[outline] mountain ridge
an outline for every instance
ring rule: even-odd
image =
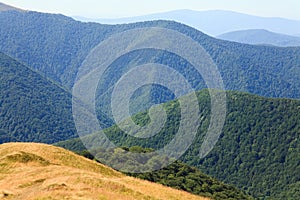
[[[203,33],[185,25],[169,21],[155,21],[114,26],[112,25],[103,25],[95,23],[82,23],[61,15],[45,14],[34,12],[28,12],[24,14],[16,12],[5,12],[0,15],[0,20],[2,28],[0,32],[1,51],[14,58],[22,62],[70,90],[74,83],[79,68],[90,51],[97,45],[108,37],[116,33],[136,28],[159,27],[171,29],[187,35],[200,44],[212,58],[219,69],[225,85],[225,90],[237,90],[270,97],[300,98],[300,84],[298,80],[300,48],[295,47],[283,49],[278,47],[254,46],[219,40],[208,36]],[[177,66],[183,72],[187,66],[192,67],[184,60],[164,52],[157,53],[144,51],[135,53],[131,52],[119,59],[119,63],[125,63],[131,66],[153,60],[160,64]],[[194,84],[197,90],[205,88],[205,85],[201,77],[197,77]],[[135,54],[131,63],[127,60],[131,54]],[[112,64],[111,68],[117,68],[116,63]],[[168,58],[161,61],[163,57]]]
[[[287,196],[299,200],[299,149],[299,122],[300,74],[300,48],[296,47],[284,48],[280,47],[248,45],[219,40],[208,36],[201,32],[184,24],[164,20],[114,26],[91,23],[82,23],[65,16],[32,12],[7,11],[0,13],[0,50],[5,53],[0,55],[1,89],[0,136],[9,135],[13,141],[44,141],[50,143],[74,137],[75,130],[72,118],[70,93],[63,89],[71,91],[79,68],[91,49],[111,35],[136,28],[158,27],[171,29],[186,35],[200,44],[207,52],[220,70],[226,90],[246,91],[254,95],[237,92],[228,92],[228,116],[223,132],[214,150],[204,160],[199,160],[199,146],[203,132],[209,122],[209,94],[200,91],[200,105],[206,117],[200,130],[200,134],[195,143],[182,159],[186,162],[221,180],[235,185],[259,198],[283,198]],[[147,49],[129,53],[117,59],[105,73],[98,86],[97,101],[104,99],[97,108],[99,112],[110,106],[108,88],[112,88],[118,78],[132,67],[150,62],[171,66],[185,76],[197,91],[206,87],[200,74],[195,73],[188,61],[168,52]],[[145,143],[133,139],[125,135],[115,126],[105,130],[108,136],[119,145],[138,146],[159,148],[169,141],[176,131],[178,117],[176,100],[169,102],[173,98],[168,92],[152,87],[148,97],[156,103],[170,102],[165,106],[170,109],[170,122],[161,134],[151,138]],[[19,151],[5,157],[4,164],[17,158],[17,165],[24,165],[23,161],[29,159],[39,166],[49,166],[47,159],[33,153],[23,153]],[[142,124],[147,122],[147,112],[137,114],[136,121]],[[20,187],[44,184],[43,179],[36,179],[37,182],[28,182]],[[47,189],[66,188],[66,184],[61,182],[57,185],[48,185]],[[1,142],[11,141],[1,137]],[[265,98],[255,95],[259,95],[272,98]],[[280,97],[285,99],[274,99]]]
[[[129,17],[113,19],[83,19],[79,17],[73,17],[78,20],[79,20],[103,23],[114,24],[129,23],[138,22],[161,19],[166,20],[174,20],[186,24],[199,30],[211,36],[216,36],[228,32],[246,29],[253,29],[264,28],[274,32],[278,32],[284,34],[293,35],[299,33],[300,21],[298,20],[288,19],[277,17],[262,17],[233,11],[221,10],[215,10],[201,11],[189,10],[185,9],[183,10],[177,10],[157,13],[141,16]],[[230,25],[226,25],[225,21],[230,21]]]
[[[245,93],[231,91],[227,93],[227,114],[225,124],[219,140],[212,151],[203,159],[199,159],[199,150],[203,141],[203,138],[210,123],[208,110],[210,101],[208,92],[204,90],[198,93],[200,111],[201,109],[206,111],[200,115],[204,118],[194,142],[180,160],[192,166],[198,167],[201,171],[226,183],[234,185],[241,189],[248,192],[256,198],[275,199],[281,199],[285,196],[293,197],[294,199],[298,198],[300,193],[297,192],[297,186],[300,178],[297,172],[300,166],[297,164],[300,157],[299,149],[300,144],[298,140],[300,134],[299,121],[300,100],[287,99],[267,98]],[[166,126],[156,135],[146,140],[140,140],[132,137],[125,133],[116,125],[104,130],[105,135],[117,146],[141,146],[145,148],[161,149],[173,138],[178,128],[180,116],[176,102],[169,102],[164,105],[170,121],[166,121]],[[95,134],[85,138],[70,140],[58,143],[57,145],[74,151],[80,151],[85,149],[81,141],[96,141],[98,136]],[[133,117],[137,124],[147,121],[147,114],[141,113]]]

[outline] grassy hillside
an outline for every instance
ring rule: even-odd
[[[219,181],[204,174],[197,168],[188,166],[188,165],[178,161],[177,161],[162,169],[156,171],[144,173],[125,173],[131,176],[136,177],[153,182],[162,184],[163,185],[186,191],[194,194],[211,198],[215,200],[231,199],[229,200],[253,199],[251,196],[233,186],[225,184]],[[122,159],[121,164],[125,165],[128,163],[134,163],[133,166],[139,166],[136,160],[129,156],[124,155],[120,158],[119,152],[123,151],[135,153],[141,153],[152,152],[154,149],[146,149],[136,146],[128,148],[124,147],[114,151],[114,154],[106,157],[106,162],[112,162],[113,160]],[[92,152],[86,151],[79,152],[79,154],[91,159],[98,159],[94,155],[105,154],[105,151],[101,151],[93,150]],[[159,157],[153,157],[143,165],[149,165],[152,161],[152,163],[159,164],[160,160]],[[139,157],[143,159],[143,156]]]
[[[25,143],[9,143],[0,145],[0,196],[6,199],[121,199],[119,200],[142,199],[194,199],[205,200],[206,198],[194,195],[181,191],[153,183],[126,176],[105,166],[60,148],[55,147],[43,144]]]
[[[300,136],[300,101],[288,99],[274,99],[266,98],[239,92],[227,92],[227,115],[225,125],[220,139],[212,151],[203,159],[199,159],[199,150],[202,143],[203,137],[206,132],[209,122],[209,112],[210,103],[207,91],[202,91],[198,93],[200,110],[205,110],[203,122],[199,130],[194,142],[181,160],[191,165],[198,167],[201,171],[227,183],[232,184],[248,192],[255,197],[269,199],[279,199],[283,196],[291,198],[298,199],[300,194],[297,188],[300,178],[299,174],[300,146],[299,138]],[[165,105],[168,115],[168,119],[165,126],[159,134],[147,139],[138,139],[125,134],[116,126],[110,128],[105,130],[106,135],[119,146],[140,146],[147,148],[159,149],[166,145],[174,135],[178,127],[180,116],[180,110],[176,102],[170,102]],[[57,145],[76,151],[84,149],[84,147],[79,139],[60,143]],[[135,116],[135,122],[143,124],[148,120],[147,114],[143,113]],[[87,139],[92,141],[94,136]]]
[[[71,95],[66,90],[71,91],[80,66],[93,47],[113,34],[134,28],[151,27],[164,27],[178,31],[197,41],[209,53],[219,69],[227,90],[243,91],[268,97],[300,98],[300,48],[294,47],[288,48],[247,45],[215,39],[185,25],[168,21],[157,21],[113,26],[93,23],[81,23],[65,16],[32,12],[5,11],[0,13],[0,51],[7,55],[0,54],[0,142],[15,141],[30,141],[51,143],[71,138],[76,135],[72,114]],[[221,137],[214,149],[206,158],[200,160],[198,152],[210,120],[210,99],[207,91],[202,91],[198,95],[203,118],[196,139],[181,160],[218,179],[236,186],[259,198],[268,199],[280,199],[285,198],[300,199],[299,185],[300,179],[300,151],[299,137],[300,133],[300,101],[288,99],[271,99],[238,92],[228,92],[227,118]],[[188,61],[170,52],[151,49],[144,49],[126,53],[111,64],[99,82],[96,98],[98,115],[101,120],[109,121],[105,116],[110,114],[109,106],[112,88],[124,73],[139,65],[151,62],[170,66],[183,75],[195,89],[200,90],[206,87],[202,78]],[[163,105],[167,109],[168,119],[166,125],[160,133],[153,137],[139,140],[124,134],[116,125],[105,131],[107,136],[119,146],[140,146],[146,148],[159,149],[169,142],[177,131],[180,118],[180,109],[176,100]],[[165,102],[173,99],[174,95],[163,88],[154,86],[150,88],[143,88],[135,93],[137,102],[132,107],[135,112],[142,110],[138,102],[153,104]],[[85,149],[78,139],[59,144],[73,150]],[[21,153],[12,156],[23,159],[38,159],[38,165],[48,165],[47,159],[41,159],[31,154],[25,156]],[[146,111],[135,116],[135,121],[140,124],[150,122]],[[93,136],[86,138],[93,140]],[[66,186],[62,184],[58,188]]]
[[[51,143],[59,141],[64,138],[66,139],[71,138],[76,136],[76,131],[72,116],[71,103],[71,94],[66,91],[56,84],[43,77],[38,73],[0,52],[0,126],[0,143],[11,141],[29,141],[33,142],[37,141],[47,143]]]

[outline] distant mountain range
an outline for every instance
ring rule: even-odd
[[[267,45],[271,45],[284,47],[293,46],[300,46],[300,37],[292,36],[281,34],[274,33],[266,30],[260,29],[251,29],[253,30],[248,30],[236,31],[227,33],[217,36],[217,38],[236,42],[250,44]]]
[[[271,18],[254,16],[230,11],[223,11],[219,10],[211,11],[177,10],[173,11],[142,16],[124,18],[108,19],[96,19],[77,16],[73,17],[75,19],[86,22],[97,22],[107,24],[118,24],[138,22],[148,21],[161,19],[162,20],[174,20],[186,24],[212,36],[216,36],[221,39],[249,44],[256,44],[280,46],[284,47],[289,46],[299,46],[300,35],[299,32],[300,21],[278,18]],[[22,9],[17,8],[1,3],[0,4],[0,12],[12,10],[23,11]],[[224,23],[224,21],[231,22],[229,23]],[[283,23],[285,26],[283,29]]]
[[[220,71],[226,90],[236,90],[227,93],[227,118],[222,134],[213,151],[203,159],[199,159],[199,147],[206,129],[209,124],[210,98],[205,89],[207,87],[202,77],[187,60],[171,52],[149,48],[129,52],[116,59],[108,68],[99,81],[95,96],[96,106],[99,122],[109,126],[113,125],[110,110],[112,89],[123,75],[135,67],[149,62],[169,66],[184,76],[196,91],[201,89],[199,105],[204,113],[203,123],[199,130],[199,134],[189,150],[182,158],[182,160],[227,183],[233,184],[259,198],[286,199],[299,199],[299,136],[300,82],[300,47],[279,47],[267,45],[251,45],[221,40],[209,36],[192,27],[177,22],[161,20],[118,25],[106,25],[95,23],[83,23],[66,16],[27,11],[21,12],[15,9],[0,12],[0,53],[0,102],[0,143],[10,141],[30,141],[51,143],[73,138],[77,136],[72,117],[72,96],[71,92],[79,70],[86,57],[98,44],[114,34],[138,28],[158,27],[170,29],[185,35],[203,47]],[[207,32],[218,34],[252,25],[269,26],[264,28],[280,33],[293,34],[300,33],[298,21],[287,20],[275,18],[260,18],[230,12],[227,18],[222,11],[208,11],[205,18],[191,20],[207,25]],[[137,145],[148,148],[151,144],[156,148],[160,148],[172,138],[178,126],[179,107],[172,100],[169,104],[170,118],[162,133],[145,140],[133,140],[114,126],[106,130],[116,144],[123,142],[128,146]],[[17,165],[28,158],[38,165],[48,163],[43,161],[52,158],[42,159],[45,154],[41,154],[36,157],[33,152],[20,152],[21,146],[12,156],[0,155],[1,165],[6,171],[17,159]],[[139,91],[132,97],[132,102],[140,97],[150,100],[152,104],[159,104],[175,99],[167,89],[151,86],[148,94]],[[69,183],[48,184],[42,177],[33,181],[20,183],[24,189],[31,184],[48,188],[65,188]],[[141,124],[148,121],[145,112],[137,116],[136,121]],[[67,145],[76,146],[80,140],[68,140]],[[7,180],[17,181],[12,174]],[[191,187],[194,182],[185,182],[186,186]],[[211,18],[211,13],[215,14],[216,18]],[[217,24],[221,18],[223,24]],[[195,13],[190,10],[185,13]]]
[[[116,33],[136,28],[155,27],[162,27],[171,29],[187,35],[203,46],[203,47],[212,58],[219,70],[223,79],[226,90],[237,90],[270,97],[277,97],[300,98],[300,84],[299,79],[300,67],[300,48],[282,48],[267,46],[253,46],[219,40],[208,36],[197,30],[183,24],[169,21],[155,21],[121,25],[103,25],[95,23],[84,23],[76,21],[71,18],[60,15],[46,14],[35,12],[25,12],[10,11],[0,13],[0,51],[36,70],[41,74],[61,85],[68,90],[71,90],[79,68],[86,57],[93,48],[108,37]],[[192,71],[193,67],[189,63],[170,53],[162,51],[147,50],[131,52],[121,57],[113,63],[107,73],[107,77],[99,87],[100,93],[96,96],[100,100],[105,100],[102,94],[110,94],[111,90],[107,91],[118,79],[122,70],[126,69],[152,61],[156,63],[173,66],[182,73],[187,70],[191,70],[188,75],[193,83],[193,87],[200,90],[206,87],[204,82],[200,75]],[[162,96],[163,102],[171,100]]]
[[[300,68],[300,48],[296,47],[290,48],[283,48],[268,46],[254,46],[219,40],[208,36],[195,29],[179,23],[167,21],[157,21],[120,25],[103,25],[95,23],[83,23],[61,15],[46,14],[35,12],[6,11],[0,13],[0,52],[4,52],[0,57],[2,73],[0,77],[2,81],[1,100],[6,102],[2,107],[1,114],[1,127],[3,135],[2,141],[30,141],[51,143],[74,137],[76,134],[72,117],[71,92],[78,70],[85,58],[94,47],[112,34],[135,28],[152,27],[165,27],[185,34],[200,44],[211,56],[222,76],[226,90],[236,90],[269,97],[300,98],[300,84],[299,80]],[[96,97],[98,117],[105,128],[113,124],[110,109],[110,97],[113,86],[120,77],[122,71],[130,70],[132,67],[150,62],[171,66],[186,76],[196,90],[200,90],[207,87],[199,74],[195,73],[191,64],[175,55],[164,51],[147,50],[131,52],[119,58],[112,64],[99,85]],[[155,104],[166,102],[174,98],[169,93],[153,88],[150,93],[141,96]],[[136,104],[136,111],[148,109]],[[12,91],[18,95],[3,95]],[[21,82],[15,88],[10,85]],[[21,74],[26,74],[26,77],[34,77],[25,79]],[[30,84],[34,80],[40,84]],[[32,101],[35,97],[39,101]]]
[[[261,17],[245,14],[229,11],[216,10],[208,11],[179,10],[174,11],[167,12],[127,18],[109,19],[92,19],[80,17],[74,17],[75,19],[83,21],[96,22],[107,24],[119,24],[128,23],[139,22],[162,19],[163,20],[174,20],[178,22],[183,23],[190,26],[195,28],[209,35],[214,36],[220,35],[228,32],[251,29],[265,29],[273,32],[290,35],[300,34],[300,21],[280,18]]]

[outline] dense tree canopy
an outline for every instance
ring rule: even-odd
[[[121,25],[104,25],[93,23],[82,23],[61,15],[46,14],[34,12],[26,12],[8,11],[0,13],[0,50],[10,56],[35,69],[47,77],[61,84],[66,88],[71,89],[75,80],[78,70],[85,58],[96,45],[113,34],[134,28],[151,27],[164,27],[178,31],[190,37],[199,43],[206,50],[218,67],[223,78],[226,90],[237,90],[270,97],[277,97],[300,98],[300,85],[299,81],[300,59],[300,48],[285,48],[266,46],[256,46],[218,40],[210,37],[188,26],[174,22],[168,21],[161,21],[145,22]],[[138,52],[131,52],[118,60],[112,67],[111,72],[121,71],[120,67],[117,63],[124,65],[134,66],[141,63],[152,61],[163,64],[171,65],[181,72],[185,71],[186,66],[189,69],[187,61],[178,58],[174,55],[163,52],[154,53],[151,51],[142,51]],[[206,87],[201,80],[197,79],[193,81],[198,89]],[[112,83],[116,80],[111,74],[106,78]]]
[[[279,199],[284,196],[299,198],[299,193],[297,189],[300,179],[299,175],[300,145],[299,141],[300,131],[300,113],[300,100],[266,98],[239,92],[227,92],[227,115],[225,125],[220,139],[212,151],[203,159],[199,159],[199,150],[208,126],[210,113],[209,109],[204,109],[210,107],[209,95],[207,91],[202,91],[198,93],[200,109],[204,110],[203,115],[204,119],[194,142],[186,153],[182,156],[181,160],[190,165],[196,166],[204,172],[218,179],[234,185],[248,192],[255,197],[260,198],[264,198]],[[177,101],[173,101],[164,105],[168,114],[168,119],[166,124],[159,134],[147,139],[138,139],[126,134],[116,126],[109,128],[104,131],[111,141],[120,146],[140,146],[147,148],[159,149],[166,145],[173,137],[177,130],[180,118],[180,107]],[[81,151],[85,148],[79,139],[59,143],[58,145],[75,151]],[[134,119],[137,123],[146,124],[149,118],[146,112],[135,115]],[[93,137],[97,137],[98,134],[89,136],[91,141]]]
[[[0,143],[12,141],[37,142],[51,143],[71,138],[76,136],[76,132],[71,110],[71,94],[67,92],[56,84],[41,76],[39,73],[35,72],[4,54],[0,53],[0,109]]]

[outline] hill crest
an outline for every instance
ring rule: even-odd
[[[0,170],[1,174],[0,187],[0,196],[9,198],[30,199],[62,199],[66,198],[71,199],[167,199],[197,199],[203,200],[208,199],[153,183],[126,176],[118,172],[103,165],[80,156],[61,148],[44,144],[26,143],[7,143],[0,145]]]

